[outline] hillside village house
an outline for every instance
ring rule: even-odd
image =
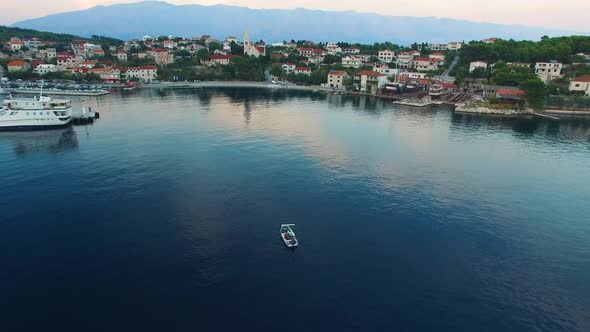
[[[57,65],[51,64],[40,64],[32,71],[40,75],[45,75],[53,72],[57,72],[58,70]]]
[[[48,49],[40,50],[39,53],[39,57],[46,60],[52,59],[57,57],[57,53],[55,48],[46,48]]]
[[[14,40],[16,41],[11,41],[9,44],[11,51],[16,52],[21,50],[23,46],[24,46],[22,41],[18,40]]]
[[[410,67],[415,69],[418,71],[433,71],[437,69],[438,67],[438,59],[434,59],[427,57],[415,57],[410,63]]]
[[[87,68],[90,69],[95,67],[97,63],[97,61],[84,61],[79,64],[79,67],[83,68]]]
[[[407,69],[410,67],[410,63],[415,57],[419,57],[421,52],[417,51],[412,51],[408,52],[400,52],[396,60],[396,63],[400,69]]]
[[[298,51],[300,56],[309,57],[313,56],[314,54],[314,49],[312,48],[305,48],[301,47],[303,48],[298,48],[297,51]]]
[[[143,83],[150,82],[157,78],[157,68],[154,66],[142,66],[138,67],[129,67],[125,73],[125,78],[128,80],[137,80]]]
[[[24,46],[29,48],[32,49],[38,49],[41,45],[43,43],[36,38],[32,38],[30,39],[26,39],[23,43]]]
[[[65,70],[74,68],[78,67],[82,60],[80,57],[74,55],[68,54],[61,54],[57,56],[57,63],[58,71],[65,71]]]
[[[377,91],[377,87],[380,79],[386,76],[386,75],[376,72],[368,70],[363,70],[355,74],[354,79],[354,83],[358,86],[360,91],[368,93],[374,93]]]
[[[507,67],[518,67],[530,69],[531,65],[530,63],[520,62],[509,62],[505,65],[507,65]]]
[[[345,48],[343,52],[346,54],[360,54],[360,49],[355,47],[347,47],[349,48]]]
[[[426,73],[409,72],[405,72],[400,75],[400,78],[415,79],[426,79],[427,75]]]
[[[347,75],[346,71],[342,70],[333,70],[328,73],[328,74],[326,86],[331,88],[338,89],[342,89],[344,86],[344,80]]]
[[[170,64],[174,62],[174,54],[170,53],[168,49],[153,49],[149,51],[148,52],[148,56],[149,56],[159,65],[165,65]]]
[[[481,61],[475,61],[470,63],[469,72],[472,72],[478,68],[483,68],[481,69],[486,70],[488,65],[487,62]]]
[[[447,49],[450,50],[458,50],[462,48],[463,44],[462,42],[449,42],[447,45]]]
[[[170,49],[176,48],[178,45],[178,43],[176,41],[172,40],[166,40],[162,42],[163,47]]]
[[[582,92],[586,94],[586,95],[590,95],[590,75],[587,75],[572,79],[570,83],[569,90],[573,92]]]
[[[442,44],[434,43],[426,46],[426,48],[435,51],[446,51],[448,48],[448,44]]]
[[[273,63],[273,66],[277,66],[281,68],[285,74],[289,75],[290,74],[296,71],[296,64],[288,63]]]
[[[118,60],[121,61],[126,62],[128,60],[128,56],[126,52],[120,51],[116,54]]]
[[[336,55],[342,53],[342,48],[335,43],[328,43],[326,47],[327,53],[331,55]]]
[[[488,39],[484,39],[483,42],[487,44],[494,44],[497,40],[497,38],[486,38]]]
[[[378,59],[383,62],[388,62],[388,63],[393,61],[395,56],[395,52],[391,50],[383,50],[378,52]]]
[[[218,54],[214,54],[212,55],[211,55],[209,60],[204,62],[205,66],[224,65],[229,65],[232,58],[234,58],[237,56]]]
[[[345,55],[344,57],[343,55],[341,62],[342,62],[342,66],[348,68],[360,68],[362,65],[362,61],[360,57],[358,57],[350,55]]]
[[[385,75],[390,76],[394,74],[397,74],[398,70],[396,69],[390,68],[388,64],[384,63],[376,63],[373,67],[373,71],[378,72]]]
[[[27,62],[20,60],[16,60],[9,62],[7,65],[8,72],[14,72],[27,71],[31,69],[31,65]]]
[[[121,72],[120,68],[114,67],[107,67],[103,68],[92,68],[87,72],[92,73],[98,75],[101,79],[105,81],[116,82],[120,81],[121,77],[120,76]]]
[[[547,83],[553,79],[560,78],[562,77],[561,72],[563,64],[555,60],[552,60],[548,62],[540,62],[536,63],[535,68],[535,73],[542,81]]]
[[[305,75],[310,76],[312,71],[310,67],[296,67],[294,73],[297,75],[302,74],[300,75]]]
[[[446,58],[444,53],[438,52],[436,52],[429,55],[429,58],[434,59],[438,59],[444,61],[445,59]]]

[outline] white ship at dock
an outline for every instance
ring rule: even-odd
[[[40,95],[33,98],[12,98],[12,96],[8,99],[4,100],[0,113],[0,130],[26,130],[47,129],[63,127],[70,125],[72,121],[72,110],[71,101],[66,99],[54,99]]]

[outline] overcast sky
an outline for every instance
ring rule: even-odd
[[[512,23],[572,30],[582,32],[590,32],[590,0],[431,0],[275,0],[168,0],[167,2],[177,4],[202,4],[206,5],[219,4],[246,6],[252,8],[298,8],[337,10],[354,10],[364,12],[374,12],[387,15],[414,16],[431,16],[464,19],[473,21],[501,23]],[[12,0],[0,0],[0,24],[10,24],[24,19],[38,17],[54,13],[85,9],[93,6],[120,3],[139,2],[135,0],[26,0],[22,1]]]

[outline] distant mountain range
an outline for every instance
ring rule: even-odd
[[[369,43],[387,41],[406,45],[415,42],[437,42],[478,40],[490,37],[539,40],[542,35],[555,36],[580,34],[575,32],[524,26],[474,22],[461,20],[427,17],[388,16],[350,11],[326,11],[302,9],[285,10],[271,9],[251,9],[243,7],[220,5],[211,6],[195,5],[175,5],[164,2],[147,1],[129,4],[120,4],[108,6],[98,6],[85,10],[62,13],[18,22],[12,26],[62,33],[67,33],[85,36],[100,35],[124,39],[139,38],[145,35],[172,35],[189,37],[207,33],[219,39],[229,35],[240,37],[247,29],[254,40],[262,39],[268,42],[288,40],[339,41]]]

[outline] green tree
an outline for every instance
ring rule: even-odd
[[[546,87],[542,81],[538,77],[533,79],[528,79],[520,83],[519,87],[527,94],[528,100],[531,107],[536,110],[544,110],[544,104],[546,92],[547,92]]]

